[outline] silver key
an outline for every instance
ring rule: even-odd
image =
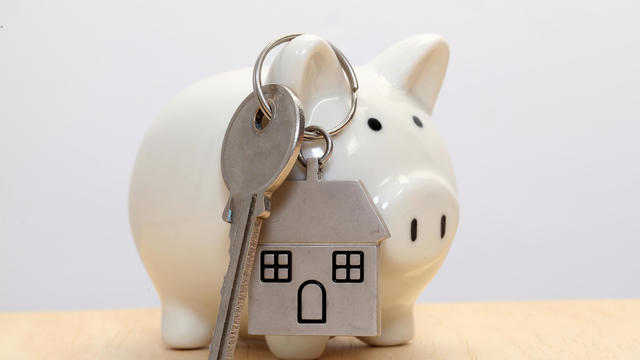
[[[238,335],[242,310],[247,298],[248,285],[252,269],[262,220],[270,215],[270,196],[284,181],[295,163],[303,140],[304,118],[300,103],[296,96],[287,88],[276,84],[263,86],[263,91],[272,102],[273,116],[267,124],[265,117],[257,116],[258,100],[254,93],[248,96],[237,109],[228,126],[222,146],[221,170],[226,185],[230,192],[230,197],[223,214],[225,220],[231,222],[230,237],[230,255],[229,266],[224,280],[216,325],[210,349],[209,360],[232,359]]]

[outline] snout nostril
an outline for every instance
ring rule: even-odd
[[[411,222],[410,229],[411,237],[411,241],[416,241],[417,237],[417,219],[413,218]]]
[[[445,235],[446,231],[446,216],[444,215],[442,215],[440,223],[441,229],[440,228],[441,239],[443,239]]]

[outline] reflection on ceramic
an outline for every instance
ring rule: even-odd
[[[381,299],[382,327],[380,336],[361,338],[368,343],[378,345],[394,345],[409,341],[413,336],[413,307],[416,299],[440,267],[454,237],[458,222],[458,204],[454,173],[449,156],[430,116],[445,74],[449,53],[447,44],[440,36],[418,35],[399,42],[356,71],[360,85],[358,107],[352,123],[335,140],[335,153],[323,171],[326,180],[355,179],[362,180],[389,228],[392,237],[381,244]],[[216,75],[198,82],[181,92],[159,115],[146,134],[135,164],[130,189],[130,221],[137,248],[162,301],[162,333],[166,344],[176,348],[193,348],[207,346],[212,334],[219,302],[219,292],[228,263],[228,224],[222,221],[221,213],[228,195],[219,170],[220,147],[227,124],[237,106],[251,90],[251,68]],[[336,57],[326,42],[312,35],[303,35],[285,45],[268,71],[266,83],[274,82],[288,86],[301,98],[308,123],[331,128],[348,112],[350,98],[348,84]],[[276,356],[284,358],[312,358],[322,355],[328,336],[267,336],[267,343]],[[322,154],[323,143],[305,145],[304,154]],[[303,170],[298,165],[290,176],[300,178]],[[242,332],[246,335],[246,314]]]

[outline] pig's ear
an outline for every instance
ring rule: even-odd
[[[432,112],[444,78],[449,58],[449,48],[446,42],[441,36],[430,34],[423,34],[408,38],[392,46],[373,59],[369,65],[373,67],[376,72],[386,79],[395,87],[407,92],[423,105],[428,113]]]
[[[274,60],[269,70],[265,83],[277,83],[289,87],[301,100],[305,113],[307,126],[311,123],[328,129],[336,125],[349,111],[351,97],[349,83],[331,46],[324,40],[314,35],[304,34],[287,43]]]

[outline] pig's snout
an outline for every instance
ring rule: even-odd
[[[394,267],[403,268],[413,268],[430,265],[445,255],[456,232],[459,214],[457,194],[451,185],[443,179],[436,175],[431,174],[424,176],[417,175],[411,178],[387,183],[378,200],[378,205],[384,217],[391,234],[390,238],[382,243],[382,252],[386,263]]]

